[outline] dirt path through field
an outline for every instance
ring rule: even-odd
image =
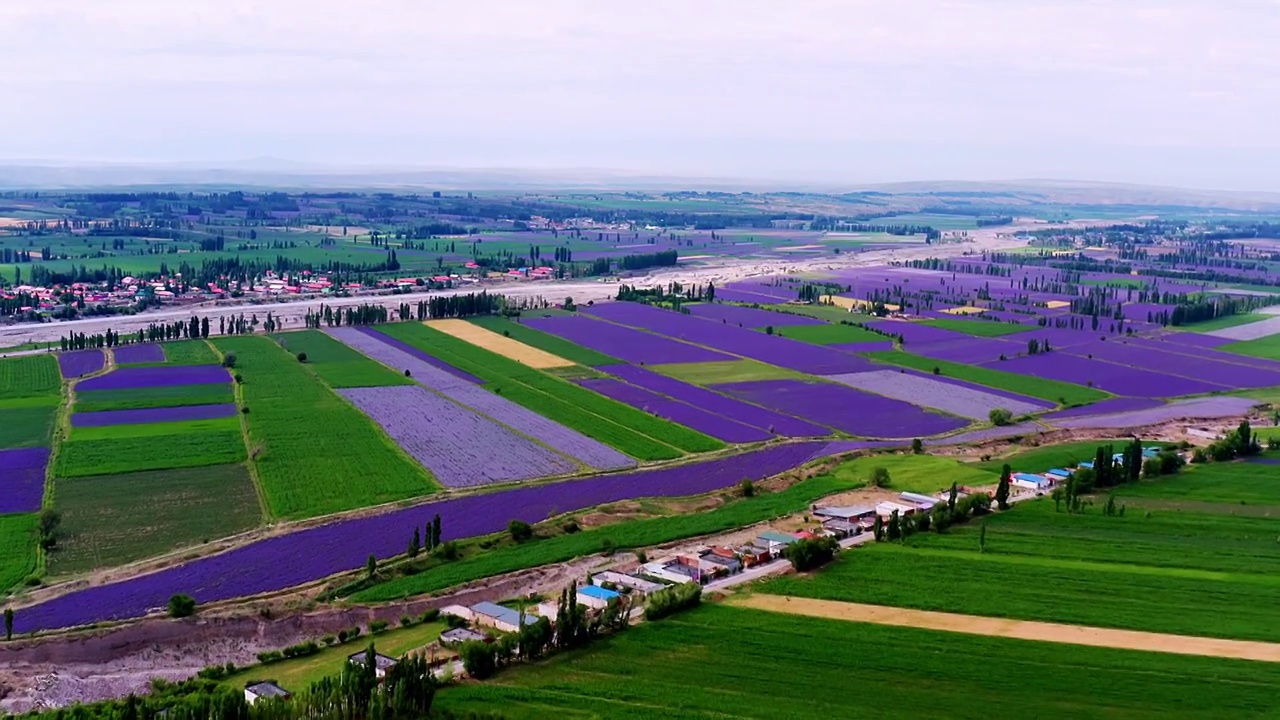
[[[730,604],[754,609],[812,617],[1038,641],[1055,642],[1109,648],[1240,659],[1268,662],[1280,662],[1280,643],[1271,643],[1164,634],[1031,621],[1025,621],[916,610],[856,603],[760,594],[731,598]]]

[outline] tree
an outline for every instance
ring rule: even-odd
[[[527,542],[533,538],[534,534],[533,528],[526,522],[518,520],[511,520],[508,525],[508,531],[513,540],[519,543]]]
[[[923,454],[923,443],[920,438],[916,438],[912,440],[911,446],[911,450],[913,454]]]
[[[1004,463],[995,494],[995,499],[1000,510],[1004,510],[1008,509],[1008,499],[1010,494],[1011,478],[1011,466]]]
[[[783,555],[791,563],[798,572],[804,572],[822,566],[833,559],[839,547],[837,541],[830,537],[820,537],[822,538],[802,539],[785,547]]]
[[[415,527],[412,539],[409,545],[408,556],[411,558],[417,557],[421,549],[421,535],[419,529]]]
[[[875,517],[873,524],[873,534],[876,541],[878,542],[884,539],[884,526],[882,518],[878,513]]]
[[[237,358],[236,354],[233,352],[228,352],[223,357],[221,364],[223,368],[233,368],[236,366]]]
[[[297,360],[301,363],[307,363],[307,354],[304,352],[299,352],[297,355]]]
[[[891,540],[901,539],[902,535],[900,519],[898,510],[893,510],[890,516],[887,529],[887,538]]]
[[[980,527],[979,544],[980,552],[985,552],[986,537],[986,533],[987,527],[986,522],[983,522]]]
[[[5,639],[7,641],[12,639],[14,620],[14,612],[12,608],[5,608],[4,615]]]
[[[993,408],[989,413],[989,420],[993,425],[1000,426],[1006,426],[1012,423],[1013,416],[1012,412],[1004,408]]]
[[[947,506],[949,513],[954,513],[956,506],[958,494],[958,488],[957,483],[953,482],[949,491]]]
[[[372,580],[376,574],[377,568],[377,560],[374,554],[370,554],[367,559],[366,564],[366,573],[367,579]]]
[[[432,520],[432,539],[431,546],[433,549],[439,547],[442,543],[441,517],[437,513]]]
[[[40,546],[47,551],[52,550],[57,544],[61,518],[60,512],[51,508],[45,508],[39,513],[37,526]]]
[[[891,478],[889,470],[881,465],[872,469],[870,481],[873,486],[879,488],[887,488],[891,483]]]
[[[747,498],[755,496],[755,487],[750,479],[743,479],[739,485],[742,496]]]
[[[175,594],[170,599],[168,603],[168,611],[171,618],[182,618],[189,617],[195,614],[197,605],[195,600],[191,596],[184,594]]]

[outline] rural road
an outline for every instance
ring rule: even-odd
[[[335,308],[365,304],[377,304],[392,308],[434,297],[471,293],[483,290],[516,298],[543,298],[556,304],[571,296],[577,304],[615,298],[622,280],[572,280],[557,281],[501,282],[435,291],[392,295],[365,295],[343,298],[321,298],[284,302],[205,304],[125,316],[98,317],[72,321],[6,326],[0,329],[0,348],[20,345],[30,342],[56,342],[69,332],[95,334],[108,330],[127,333],[146,328],[149,324],[187,319],[194,315],[215,320],[222,317],[257,314],[260,319],[269,311],[281,323],[284,330],[302,329],[307,312],[325,305]],[[774,274],[842,269],[878,265],[904,260],[955,256],[1024,246],[1025,242],[1006,235],[1017,228],[1006,227],[996,230],[974,232],[969,242],[912,246],[899,249],[852,253],[803,259],[747,260],[728,258],[697,266],[655,271],[643,276],[625,279],[628,284],[702,284],[712,282],[719,286],[739,280]]]

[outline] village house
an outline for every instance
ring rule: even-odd
[[[470,606],[474,616],[474,621],[477,625],[491,627],[502,632],[518,632],[521,626],[522,615],[519,611],[486,601]],[[523,617],[523,624],[530,625],[537,622],[537,618],[526,613]]]
[[[399,662],[394,658],[380,654],[374,654],[374,666],[375,677],[380,679],[385,677],[386,673],[392,669]],[[359,651],[348,656],[347,660],[351,664],[364,667],[368,659],[366,651]]]
[[[292,694],[272,681],[263,681],[247,685],[244,692],[246,702],[250,705],[254,705],[258,700],[266,698],[278,698],[289,699]]]

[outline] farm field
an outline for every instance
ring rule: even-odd
[[[75,412],[91,412],[224,404],[234,402],[234,394],[231,385],[224,383],[205,384],[114,390],[100,390],[76,391]]]
[[[220,359],[205,340],[196,340],[192,339],[167,342],[162,345],[165,357],[165,363],[169,365],[195,365],[216,364]]]
[[[1184,324],[1178,327],[1181,330],[1195,332],[1210,332],[1253,323],[1275,317],[1264,313],[1245,313],[1241,314],[1224,316],[1210,320]]]
[[[926,533],[913,536],[905,543],[878,543],[845,555],[837,563],[810,577],[787,577],[766,582],[761,588],[769,593],[968,614],[1199,636],[1280,642],[1280,630],[1256,611],[1280,601],[1280,559],[1274,552],[1276,519],[1242,513],[1240,503],[1173,507],[1159,504],[1163,480],[1118,488],[1116,502],[1127,507],[1125,515],[1105,516],[1098,498],[1081,514],[1060,513],[1049,499],[1019,504],[1013,510],[986,518],[985,547],[979,551],[980,523],[970,523],[943,534]],[[1198,467],[1176,481],[1193,483]],[[1159,598],[1159,612],[1152,612],[1152,598]],[[1232,465],[1250,472],[1249,465]]]
[[[967,365],[924,357],[901,351],[867,353],[867,357],[878,362],[906,367],[928,372],[937,367],[943,375],[1065,405],[1087,404],[1105,399],[1110,395],[1100,390],[1080,385],[1016,374],[993,369]]]
[[[57,394],[61,384],[58,361],[51,355],[34,355],[0,359],[0,400]]]
[[[1032,328],[1014,323],[979,320],[932,318],[917,322],[919,324],[963,333],[976,337],[999,337],[1026,332]]]
[[[1218,350],[1272,360],[1280,361],[1280,333],[1252,340],[1241,341],[1220,346]]]
[[[243,465],[224,465],[186,470],[167,470],[56,480],[54,486],[54,508],[62,513],[61,536],[56,550],[48,554],[49,571],[54,574],[80,573],[98,568],[120,565],[229,536],[258,526],[263,514],[254,485]]]
[[[703,452],[724,448],[723,443],[700,433],[688,429],[515,362],[417,323],[398,323],[379,328],[386,334],[486,381],[486,389],[640,460],[674,459],[682,452]]]
[[[920,716],[983,719],[995,717],[1078,718],[1220,717],[1224,711],[1238,717],[1268,717],[1278,705],[1268,686],[1280,679],[1280,668],[1273,664],[1062,645],[790,616],[719,605],[706,605],[673,617],[643,625],[579,650],[502,672],[492,680],[445,689],[437,697],[436,706],[457,712],[481,712],[498,705],[506,717],[653,718],[792,717],[798,707],[812,717],[847,717],[849,709],[872,698],[883,707],[917,708]],[[1015,682],[997,668],[1024,669]],[[1098,673],[1106,674],[1107,683],[1096,683]],[[892,648],[892,652],[861,651],[865,649]],[[965,697],[982,698],[971,702],[956,700]]]
[[[573,366],[575,363],[536,347],[524,344],[518,341],[462,319],[438,319],[425,322],[429,327],[458,339],[533,368],[546,370]]]
[[[245,445],[239,429],[214,430],[185,432],[165,432],[164,424],[142,426],[116,426],[145,429],[137,435],[105,434],[89,439],[79,439],[79,433],[87,431],[112,430],[117,428],[84,428],[74,431],[70,439],[61,445],[55,469],[56,477],[67,478],[119,474],[152,470],[190,468],[237,463],[246,460]]]
[[[592,367],[602,365],[616,364],[621,361],[604,354],[534,329],[522,323],[500,316],[482,316],[470,318],[466,321],[504,336],[508,335],[514,340],[584,366]]]
[[[1081,462],[1093,460],[1099,446],[1112,444],[1119,453],[1125,443],[1131,442],[1131,438],[1117,438],[1061,443],[1018,451],[1011,454],[975,464],[975,466],[989,472],[1000,473],[1003,464],[1009,464],[1017,472],[1026,472],[1039,473],[1050,469],[1074,466]],[[1154,445],[1160,443],[1144,443],[1148,445]]]
[[[305,330],[271,335],[272,339],[297,359],[301,354],[306,356],[305,366],[317,374],[324,383],[333,389],[406,385],[414,384],[413,380],[365,356],[318,330]]]
[[[251,411],[244,418],[254,462],[272,516],[280,518],[304,518],[430,494],[438,488],[427,472],[396,447],[370,420],[336,394],[274,342],[265,337],[229,337],[216,340],[218,350],[237,354],[236,371],[244,376],[243,402]]]
[[[22,448],[49,445],[54,421],[61,399],[56,395],[0,400],[0,449]]]
[[[37,517],[33,514],[0,514],[0,595],[21,584],[23,580],[35,570],[37,547]]]
[[[696,363],[679,363],[652,365],[646,367],[650,370],[695,385],[703,386],[707,385],[759,381],[767,380],[806,379],[806,375],[779,367],[747,359],[739,360]]]
[[[773,333],[789,338],[820,345],[834,345],[850,343],[876,342],[889,340],[886,336],[870,331],[859,325],[848,325],[825,324],[821,325],[798,325],[775,328]]]

